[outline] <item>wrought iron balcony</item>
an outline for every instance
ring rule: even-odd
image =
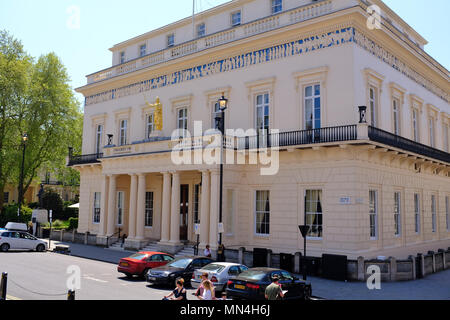
[[[89,164],[100,163],[99,159],[103,158],[103,153],[96,153],[98,154],[79,155],[75,155],[69,154],[69,159],[68,166],[71,166],[85,164]]]
[[[402,137],[380,129],[375,127],[369,126],[368,131],[368,135],[370,140],[381,143],[407,151],[431,158],[450,163],[450,154],[444,151],[440,150],[434,148]]]
[[[278,147],[282,148],[286,147],[305,146],[318,144],[327,145],[335,143],[352,142],[359,144],[374,142],[439,161],[450,163],[450,154],[444,151],[433,148],[368,125],[365,123],[355,125],[349,125],[307,130],[301,130],[260,135],[237,137],[228,136],[224,137],[224,144],[225,148],[237,150],[256,150],[262,148]],[[83,155],[73,156],[69,153],[69,166],[86,164],[99,163],[101,158],[121,157],[128,156],[167,152],[172,152],[174,145],[181,146],[181,150],[192,150],[200,148],[207,148],[212,136],[205,136],[203,137],[194,137],[173,141],[169,139],[139,143],[121,147],[117,147],[105,149],[106,155],[102,153],[98,154]]]
[[[285,147],[289,146],[336,142],[357,140],[357,125],[347,125],[345,126],[329,127],[317,129],[304,130],[284,132],[253,136],[249,137],[237,137],[236,149],[254,149],[268,147]]]

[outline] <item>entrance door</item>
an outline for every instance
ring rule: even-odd
[[[189,185],[181,185],[180,192],[181,192],[180,197],[180,240],[183,241],[187,241],[188,239],[188,213],[189,189]]]

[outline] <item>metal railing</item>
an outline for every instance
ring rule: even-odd
[[[78,155],[69,155],[69,161],[68,166],[78,165],[82,164],[99,163],[99,159],[103,158],[103,153],[96,153],[98,154]]]
[[[110,240],[113,239],[117,234],[117,241],[120,241],[121,240],[121,236],[120,236],[122,229],[120,228],[118,228],[118,231],[114,233],[110,236],[107,236],[106,247],[109,248],[110,244]]]
[[[237,150],[253,150],[263,148],[297,146],[304,145],[341,142],[348,141],[367,140],[367,136],[364,138],[358,137],[358,125],[346,125],[340,126],[306,130],[300,130],[241,137],[232,137],[228,136],[224,137],[224,144],[225,148]],[[450,163],[450,154],[446,152],[408,139],[368,125],[368,136],[369,140],[397,148],[423,156]],[[88,155],[75,156],[69,155],[69,166],[83,164],[98,163],[104,154],[92,154]],[[182,150],[202,148],[206,147],[203,140],[206,137],[193,137],[186,139],[182,139]]]
[[[373,141],[381,143],[404,150],[415,153],[420,155],[450,163],[450,154],[444,151],[439,150],[434,148],[420,143],[391,133],[375,127],[369,125],[368,131],[369,139]]]
[[[357,125],[347,125],[345,126],[329,127],[325,128],[293,131],[268,134],[261,134],[256,136],[246,137],[237,137],[236,149],[243,150],[271,147],[285,147],[289,146],[313,144],[324,143],[348,141],[357,140]]]

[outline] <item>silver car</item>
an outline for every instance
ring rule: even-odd
[[[244,265],[235,263],[219,262],[213,262],[194,272],[191,281],[191,286],[197,289],[200,285],[202,281],[201,277],[203,273],[208,273],[208,278],[214,285],[215,291],[222,291],[226,289],[226,286],[229,279],[233,279],[238,276],[242,272],[248,270],[248,267]]]

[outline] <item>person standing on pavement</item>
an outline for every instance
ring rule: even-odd
[[[204,256],[207,257],[211,257],[211,253],[210,246],[208,245],[206,245],[206,247],[204,251]]]
[[[284,296],[281,286],[281,284],[279,284],[279,276],[275,274],[272,278],[272,283],[266,288],[265,293],[265,298],[268,300],[277,300],[283,298]]]

